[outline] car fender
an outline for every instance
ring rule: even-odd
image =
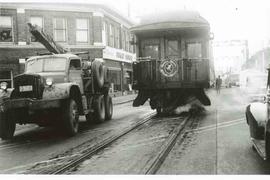
[[[265,103],[255,102],[250,104],[250,112],[254,118],[257,122],[259,126],[265,126],[265,125],[267,118],[267,104]]]

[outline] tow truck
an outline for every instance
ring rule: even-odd
[[[107,68],[104,63],[103,59],[99,58],[93,59],[80,57],[90,52],[78,53],[71,53],[55,42],[52,37],[47,34],[39,27],[28,23],[29,29],[31,33],[39,42],[45,46],[49,53],[37,56],[33,56],[26,60],[24,73],[14,77],[14,89],[7,88],[7,83],[1,83],[0,88],[0,137],[3,139],[11,139],[14,135],[16,124],[24,124],[33,123],[42,126],[53,126],[64,133],[69,136],[73,136],[78,132],[79,122],[79,116],[85,116],[88,122],[93,122],[100,123],[106,120],[112,119],[113,110],[112,99],[109,94],[109,84],[107,74]]]
[[[270,159],[270,68],[268,68],[268,78],[266,88],[267,86],[267,91],[263,102],[254,102],[248,105],[245,112],[246,116],[247,123],[249,127],[251,141],[252,143],[252,148],[257,151],[260,156],[265,160],[269,161]]]

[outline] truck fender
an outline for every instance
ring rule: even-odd
[[[63,99],[73,98],[78,104],[80,113],[81,111],[82,113],[82,98],[81,93],[79,87],[76,83],[62,83],[58,84],[55,84],[50,87],[45,87],[43,93],[43,99]]]

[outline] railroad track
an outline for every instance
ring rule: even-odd
[[[96,146],[88,150],[84,153],[75,159],[66,164],[65,164],[50,171],[46,171],[45,174],[64,174],[64,173],[76,168],[76,167],[89,158],[98,152],[114,142],[125,135],[132,131],[136,129],[140,126],[150,121],[155,115],[156,114],[152,114],[147,117],[140,121],[139,121],[128,128],[124,130],[120,133],[105,140],[100,143]],[[189,115],[184,118],[184,119],[180,124],[176,126],[170,134],[165,143],[161,148],[161,150],[152,160],[142,171],[142,174],[155,174],[160,167],[163,162],[164,161],[174,145],[177,139],[187,124],[188,120],[192,117]],[[43,171],[39,173],[43,174]],[[154,119],[157,120],[158,118]]]
[[[152,113],[148,115],[143,119],[137,122],[132,124],[130,127],[126,128],[118,134],[110,137],[99,143],[93,147],[85,151],[84,153],[68,163],[56,168],[55,169],[48,172],[47,170],[45,173],[46,174],[50,174],[54,175],[58,174],[62,174],[73,168],[74,168],[87,159],[98,152],[99,151],[103,149],[120,138],[135,129],[149,121],[157,114],[154,113]],[[40,174],[44,174],[41,170]]]
[[[81,152],[83,153],[76,154],[72,157],[66,156],[68,157],[61,157],[58,159],[68,159],[58,163],[56,158],[56,164],[52,163],[52,164],[45,162],[45,166],[41,165],[40,167],[34,166],[26,171],[20,173],[24,174],[28,173],[43,174],[64,174],[67,172],[71,172],[76,169],[79,165],[108,146],[122,137],[127,134],[153,119],[153,117],[155,117],[155,113],[151,113],[141,120],[133,124],[121,131],[121,132],[110,137],[97,144],[93,145],[92,147],[88,147]],[[179,136],[184,139],[184,136],[183,136],[186,125],[191,124],[194,120],[189,121],[192,117],[191,113],[183,118],[183,115],[177,119],[183,119],[181,123],[174,127],[172,131],[166,139],[165,143],[162,145],[160,150],[153,159],[151,159],[147,165],[142,169],[141,174],[155,174],[158,170],[174,146],[176,141]],[[164,120],[174,119],[176,117],[172,118],[169,117]],[[155,121],[161,120],[158,118],[154,118]],[[50,162],[54,162],[53,158],[52,160],[47,161]]]

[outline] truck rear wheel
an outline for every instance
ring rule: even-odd
[[[104,96],[102,95],[98,95],[100,96],[96,96],[94,100],[94,120],[96,123],[100,123],[104,122],[105,118],[105,105]]]
[[[3,112],[1,113],[0,114],[0,137],[4,140],[12,139],[13,138],[16,126],[16,124],[13,118],[9,118],[9,112]]]
[[[79,122],[79,112],[77,104],[74,99],[68,99],[64,104],[62,114],[64,126],[64,133],[68,135],[69,136],[73,136],[78,132]]]
[[[111,120],[112,118],[113,112],[113,108],[112,99],[109,95],[105,95],[104,99],[105,103],[105,120]]]

